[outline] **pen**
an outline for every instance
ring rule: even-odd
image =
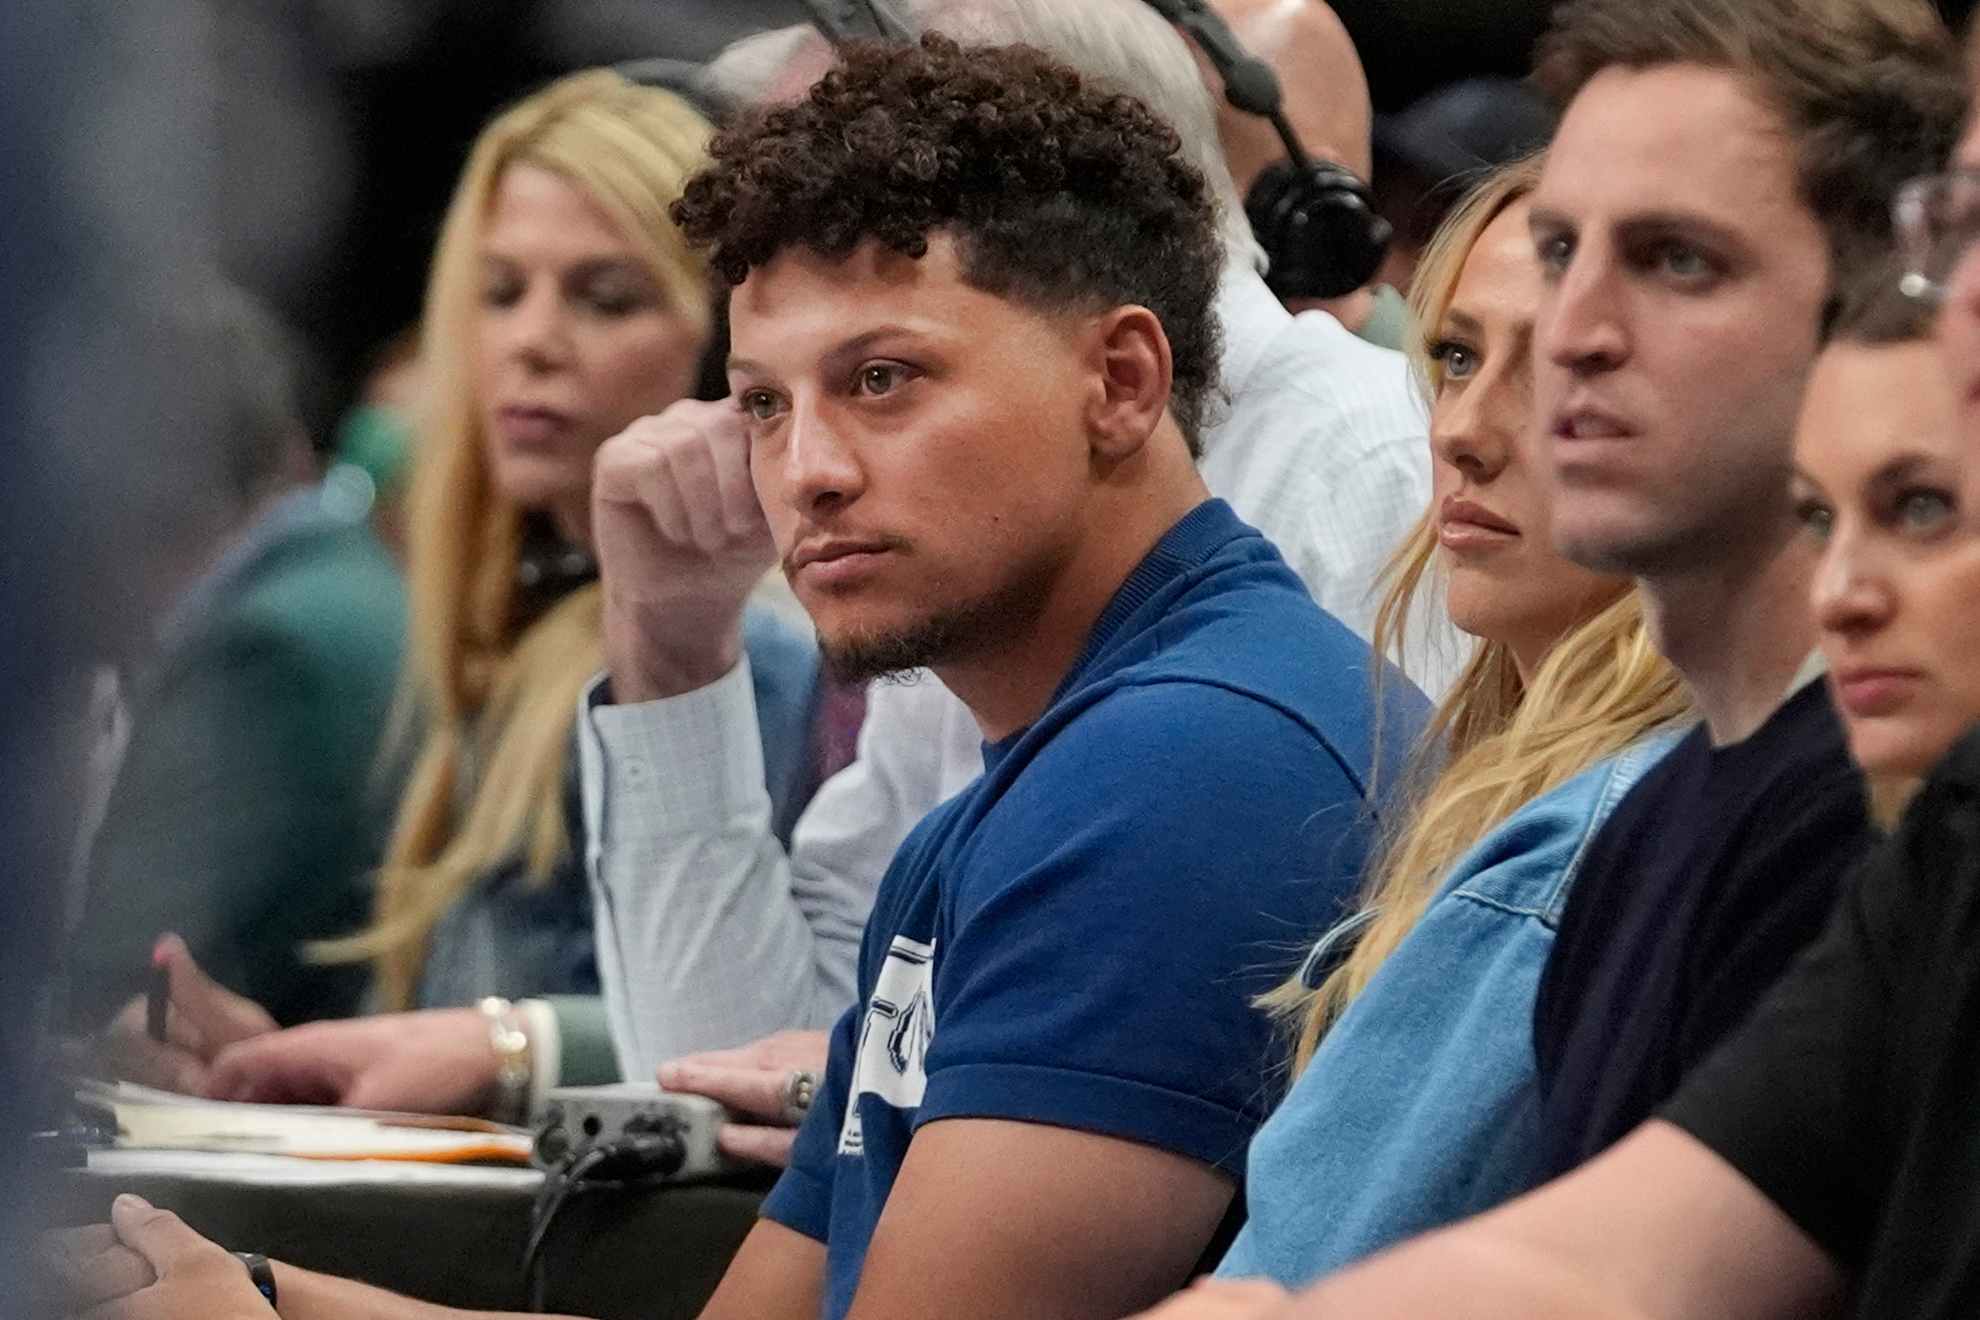
[[[171,992],[169,967],[162,962],[154,962],[151,968],[147,994],[147,1033],[152,1040],[162,1044],[168,1041],[168,1014]]]

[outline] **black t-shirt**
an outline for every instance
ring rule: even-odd
[[[1623,799],[1594,840],[1570,895],[1535,1005],[1535,1051],[1542,1098],[1543,1159],[1548,1177],[1574,1167],[1603,1150],[1649,1116],[1751,1008],[1822,927],[1844,875],[1872,839],[1863,790],[1823,682],[1806,684],[1744,742],[1714,749],[1703,726],[1691,733]]]
[[[1759,1011],[1688,1081],[1662,1115],[1714,1148],[1860,1281],[1855,1311],[1861,1317],[1947,1318],[1980,1316],[1980,729],[1963,737],[1914,803],[1897,835],[1857,868],[1821,937],[1765,999]]]

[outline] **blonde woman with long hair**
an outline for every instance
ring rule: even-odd
[[[1413,354],[1433,407],[1434,503],[1397,553],[1378,628],[1386,650],[1439,581],[1453,621],[1479,639],[1469,664],[1439,707],[1404,789],[1414,798],[1376,859],[1363,911],[1316,946],[1300,974],[1269,1001],[1294,1029],[1296,1079],[1285,1102],[1252,1143],[1246,1188],[1250,1218],[1218,1273],[1268,1276],[1290,1287],[1400,1239],[1511,1197],[1532,1181],[1535,1116],[1531,1035],[1532,1000],[1579,849],[1630,785],[1665,752],[1690,712],[1678,678],[1648,642],[1636,593],[1627,581],[1572,566],[1550,545],[1546,477],[1532,408],[1529,345],[1543,285],[1527,230],[1525,199],[1539,175],[1537,159],[1491,174],[1451,213],[1428,249],[1413,288]]]
[[[573,727],[580,693],[604,666],[600,590],[589,538],[593,453],[610,436],[692,393],[712,334],[705,272],[667,213],[703,159],[709,126],[678,97],[594,70],[563,79],[502,113],[478,138],[441,230],[423,314],[421,360],[427,381],[408,505],[409,657],[399,708],[411,765],[379,878],[372,927],[313,951],[319,960],[369,962],[381,1017],[307,1026],[234,1044],[204,1075],[209,1095],[519,1115],[528,1098],[520,1082],[617,1080],[598,995],[589,889],[576,819]],[[774,797],[792,787],[804,747],[816,674],[815,648],[761,612],[746,627]]]

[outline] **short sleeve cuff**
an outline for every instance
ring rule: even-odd
[[[598,680],[580,703],[581,717],[597,754],[602,791],[599,818],[592,824],[599,833],[599,843],[670,837],[705,829],[708,822],[762,809],[766,794],[750,667],[746,656],[721,679],[695,691],[653,701],[621,705],[602,702],[604,679]]]
[[[1260,1119],[1196,1097],[1123,1077],[1029,1065],[999,1063],[951,1065],[931,1075],[915,1117],[916,1127],[942,1118],[988,1118],[1035,1122],[1132,1140],[1187,1156],[1241,1178],[1247,1146]]]
[[[831,1185],[796,1166],[786,1169],[761,1206],[760,1217],[769,1219],[821,1243],[828,1242],[831,1204]]]

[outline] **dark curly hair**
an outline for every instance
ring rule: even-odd
[[[1087,86],[1078,73],[1029,46],[964,47],[931,33],[915,49],[854,42],[842,49],[840,62],[800,103],[754,112],[711,142],[712,165],[688,183],[672,214],[691,242],[710,251],[713,268],[732,286],[794,244],[832,260],[871,240],[913,259],[926,254],[930,232],[944,230],[956,239],[962,277],[973,287],[1041,312],[1093,311],[1128,304],[1144,305],[1161,320],[1173,357],[1171,410],[1195,453],[1201,412],[1217,374],[1220,335],[1212,305],[1223,259],[1207,182],[1180,155],[1177,134],[1137,100]]]

